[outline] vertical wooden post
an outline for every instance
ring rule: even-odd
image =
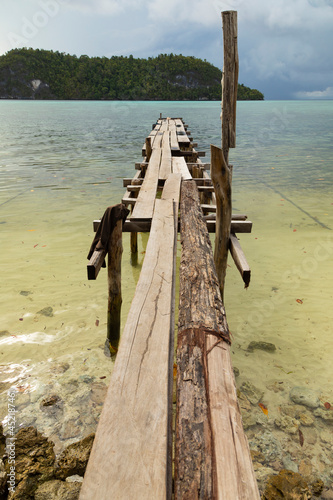
[[[121,316],[121,306],[122,302],[121,285],[121,261],[123,249],[122,240],[122,220],[119,220],[116,225],[109,240],[108,257],[108,301],[107,324],[107,336],[112,350],[117,351],[120,338]]]
[[[152,152],[152,150],[151,137],[147,137],[145,141],[146,149],[146,162],[149,162]]]
[[[212,180],[214,187],[216,199],[216,230],[214,256],[214,260],[217,274],[219,281],[222,300],[224,300],[224,285],[227,266],[227,262],[232,212],[231,185],[231,171],[226,162],[222,150],[215,146],[211,145],[211,170]]]
[[[222,78],[222,147],[224,158],[228,165],[229,148],[236,148],[236,108],[237,98],[238,80],[239,64],[237,42],[237,11],[224,11],[222,14],[223,36],[224,60]]]
[[[130,237],[131,259],[133,264],[136,265],[137,261],[137,256],[138,248],[137,237],[138,233],[136,232],[132,232],[131,231],[130,236]],[[141,185],[141,179],[133,179],[132,184],[135,185]],[[131,194],[136,198],[138,197],[138,191],[136,191]],[[132,205],[132,213],[133,211],[134,205],[133,207]]]
[[[216,214],[216,232],[214,258],[217,273],[219,280],[222,299],[224,301],[224,284],[227,265],[232,209],[231,190],[231,181],[232,171],[228,164],[229,158],[229,148],[236,148],[236,112],[238,77],[238,71],[239,65],[237,43],[237,11],[223,11],[222,16],[223,32],[224,62],[222,78],[222,149],[211,145],[211,172],[216,198],[217,213]]]

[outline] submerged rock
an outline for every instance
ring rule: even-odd
[[[295,386],[297,387],[292,388],[289,395],[291,400],[296,404],[300,404],[306,406],[310,408],[318,408],[318,407],[320,403],[319,399],[316,393],[310,389],[306,387],[301,387]]]
[[[274,344],[265,342],[263,341],[251,341],[247,349],[249,352],[253,352],[256,349],[262,350],[268,352],[273,352],[276,350],[276,346]]]
[[[53,317],[53,309],[50,305],[49,307],[45,307],[36,313],[47,317]]]
[[[60,402],[61,400],[61,398],[59,396],[55,395],[50,395],[43,399],[41,403],[41,406],[52,406]]]
[[[290,434],[296,434],[299,428],[299,421],[289,416],[285,415],[277,418],[274,420],[275,426],[286,432]]]
[[[58,467],[56,471],[56,477],[60,479],[65,479],[68,477],[75,475],[83,476],[87,465],[93,443],[95,434],[90,434],[90,435],[78,442],[72,444],[68,446],[60,456],[58,460]]]
[[[246,396],[250,402],[254,405],[255,405],[261,400],[263,396],[263,392],[252,384],[251,382],[247,381],[241,385],[240,389]]]
[[[313,498],[307,483],[301,475],[295,472],[289,470],[283,469],[278,475],[274,475],[270,477],[267,483],[266,488],[262,496],[262,500],[276,500],[280,499],[293,500],[307,500]]]
[[[317,417],[319,417],[325,421],[326,421],[327,424],[333,424],[333,411],[320,408],[319,408],[314,411],[314,415]]]

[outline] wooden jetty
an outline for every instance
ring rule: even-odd
[[[126,190],[121,204],[108,210],[100,222],[95,221],[97,237],[90,253],[87,277],[95,279],[108,253],[109,304],[108,309],[108,337],[111,347],[117,354],[112,375],[80,494],[80,500],[133,499],[189,499],[256,500],[259,496],[248,444],[242,425],[230,355],[231,341],[223,301],[223,294],[226,257],[222,252],[230,252],[247,287],[249,283],[250,271],[236,234],[250,232],[252,225],[245,215],[231,215],[231,171],[228,161],[228,144],[222,142],[222,148],[211,147],[211,166],[201,160],[204,153],[197,151],[187,126],[181,118],[164,118],[160,116],[142,147],[143,161],[136,165],[136,172],[132,179],[123,179]],[[120,275],[122,246],[121,240],[123,231],[131,233],[131,249],[134,255],[138,251],[136,233],[150,232],[142,268],[125,326],[119,343],[121,291]],[[178,330],[175,336],[175,292],[177,275],[180,289]],[[179,270],[176,266],[177,234],[180,230],[182,255]],[[227,12],[223,23],[234,24],[234,13]],[[214,257],[209,232],[217,232]],[[108,219],[112,225],[111,235],[103,242]],[[173,430],[173,403],[176,408],[176,424]],[[173,402],[173,387],[176,382],[176,398]]]

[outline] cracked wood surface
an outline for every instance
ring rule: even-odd
[[[229,345],[216,335],[220,332],[228,334],[228,326],[222,301],[209,237],[200,206],[198,191],[194,181],[182,182],[181,197],[181,231],[182,253],[180,268],[180,293],[177,359],[177,406],[176,429],[175,484],[175,499],[260,500],[248,444],[243,428],[237,399],[235,382],[231,362]]]
[[[174,315],[175,256],[176,252],[176,223],[174,206],[172,200],[156,200],[155,210],[144,261],[135,294],[121,339],[118,353],[85,476],[79,500],[105,500],[110,498],[123,500],[131,498],[146,499],[171,499],[171,449],[172,435],[171,431]]]

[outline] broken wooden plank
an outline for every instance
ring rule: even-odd
[[[96,280],[96,279],[103,264],[105,260],[106,254],[107,252],[104,250],[95,250],[92,255],[87,266],[87,274],[88,280]],[[98,224],[101,223],[99,219]]]
[[[156,200],[155,211],[145,257],[136,290],[121,339],[119,349],[86,471],[80,495],[80,500],[107,500],[111,497],[119,500],[138,499],[142,500],[161,499],[171,499],[172,491],[172,434],[171,430],[172,406],[172,384],[174,316],[175,272],[176,243],[175,216],[174,203],[169,200]]]
[[[182,178],[180,173],[174,173],[170,174],[164,185],[161,197],[161,199],[166,199],[173,200],[175,204],[176,210],[178,211],[179,202],[180,196],[180,190],[181,182]]]
[[[245,255],[237,238],[236,235],[231,233],[230,235],[229,248],[231,254],[236,266],[240,273],[244,282],[246,289],[249,285],[251,276],[251,271],[248,263],[246,259]]]

